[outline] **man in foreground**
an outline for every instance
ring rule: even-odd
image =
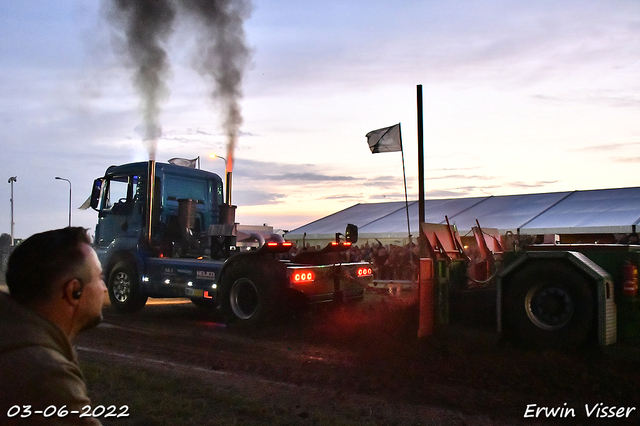
[[[69,227],[33,235],[15,248],[9,259],[6,274],[9,295],[0,292],[0,410],[0,424],[99,425],[99,421],[89,416],[81,417],[82,413],[91,412],[93,408],[70,340],[83,330],[96,326],[102,319],[102,308],[106,293],[100,263],[84,228]]]

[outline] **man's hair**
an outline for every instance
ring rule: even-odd
[[[53,284],[59,280],[72,273],[83,264],[84,256],[82,249],[82,244],[92,244],[86,229],[79,227],[68,227],[35,234],[25,240],[14,249],[8,261],[6,275],[6,281],[11,297],[23,304],[31,304],[50,300],[54,292]]]

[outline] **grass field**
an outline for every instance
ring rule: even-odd
[[[228,373],[207,371],[174,365],[147,365],[126,361],[106,366],[106,360],[95,355],[83,353],[81,364],[94,406],[99,405],[115,405],[118,409],[123,405],[127,405],[130,416],[116,419],[100,418],[104,425],[125,426],[228,425],[248,426],[257,425],[382,425],[501,425],[506,423],[497,422],[480,416],[464,416],[459,413],[439,408],[393,403],[372,397],[360,395],[348,395],[336,390],[314,388],[264,380],[254,377]]]

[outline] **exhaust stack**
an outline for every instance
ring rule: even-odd
[[[231,206],[231,188],[232,184],[231,182],[232,176],[232,172],[230,171],[226,171],[226,178],[225,183],[226,181],[225,196],[225,203],[229,206]]]
[[[231,204],[231,187],[232,171],[226,171],[225,187],[225,202],[219,205],[219,223],[209,226],[209,235],[211,238],[211,258],[228,258],[232,252],[232,247],[236,247],[237,231],[237,227],[235,221],[236,206]]]
[[[156,164],[155,160],[149,160],[148,169],[147,194],[147,198],[148,206],[147,210],[148,214],[147,221],[147,232],[148,230],[147,239],[149,245],[151,245],[152,239],[152,226],[154,211],[153,207],[155,203],[155,186]]]

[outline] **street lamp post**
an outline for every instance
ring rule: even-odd
[[[69,183],[69,200],[68,219],[68,226],[71,227],[72,213],[71,214],[72,196],[72,185],[70,180],[62,177],[55,177],[56,180],[61,180],[65,181]]]
[[[213,157],[222,159],[225,163],[225,169],[226,171],[227,162],[226,158],[223,157],[215,154],[211,154],[210,157]]]
[[[15,226],[14,219],[14,194],[13,190],[14,182],[17,182],[17,176],[13,176],[8,179],[8,183],[10,183],[11,187],[11,197],[10,201],[11,205],[11,246],[15,245],[14,244],[14,224]]]

